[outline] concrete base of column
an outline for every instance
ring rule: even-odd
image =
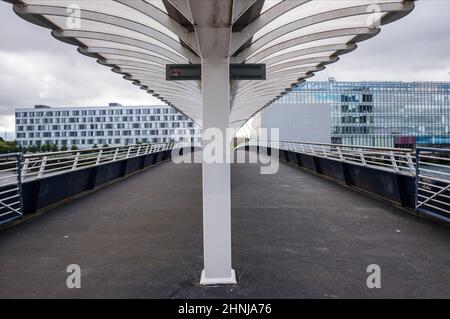
[[[237,284],[235,270],[231,269],[231,274],[229,278],[206,278],[204,269],[202,272],[200,283],[202,285],[233,285]]]

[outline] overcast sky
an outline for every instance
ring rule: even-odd
[[[0,132],[14,130],[13,109],[23,107],[31,107],[37,104],[60,106],[107,105],[110,101],[133,105],[144,104],[161,104],[156,99],[103,66],[96,63],[95,59],[86,57],[76,52],[76,47],[59,42],[50,35],[48,30],[33,25],[17,17],[13,12],[10,4],[0,1],[0,19],[2,26],[0,33]],[[392,24],[383,27],[381,34],[365,42],[360,43],[357,50],[341,57],[340,61],[315,76],[310,80],[326,80],[330,75],[341,81],[379,80],[400,81],[450,81],[450,0],[421,0],[416,3],[416,8],[409,16]]]

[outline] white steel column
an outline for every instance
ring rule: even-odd
[[[216,58],[212,59],[202,58],[202,67],[203,130],[211,128],[218,129],[222,132],[223,140],[215,146],[223,145],[222,153],[223,157],[222,163],[207,163],[203,158],[203,208],[204,254],[204,268],[201,278],[201,284],[236,284],[235,272],[232,268],[231,259],[231,191],[230,160],[226,157],[228,153],[226,149],[229,145],[226,140],[226,130],[229,126],[230,104],[229,58]]]
[[[228,143],[225,138],[230,116],[230,60],[229,56],[232,33],[232,16],[234,0],[188,0],[189,5],[200,50],[202,69],[202,117],[203,139],[203,222],[204,244],[204,269],[201,276],[201,284],[207,285],[222,284],[236,284],[236,278],[231,261],[231,206],[230,161],[226,159]],[[209,161],[206,157],[211,149],[208,145],[212,143],[204,133],[209,133],[208,129],[214,130],[213,134],[222,133],[223,139],[214,145],[224,155],[218,159],[217,152],[214,157],[217,161]]]

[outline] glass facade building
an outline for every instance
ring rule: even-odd
[[[298,86],[277,101],[277,104],[299,103],[303,104],[328,103],[331,107],[331,129],[332,143],[381,147],[400,147],[429,146],[441,147],[450,145],[450,83],[432,82],[338,82],[330,80],[317,82],[309,81]]]

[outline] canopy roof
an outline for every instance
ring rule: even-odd
[[[267,81],[233,81],[231,88],[231,107],[230,126],[239,127],[260,110],[288,92],[294,86],[324,69],[326,65],[338,61],[340,55],[350,52],[356,48],[356,43],[370,38],[379,33],[381,25],[392,22],[408,14],[414,7],[414,0],[200,0],[23,0],[17,1],[3,0],[14,3],[14,11],[23,18],[38,25],[52,29],[52,35],[59,40],[78,46],[80,53],[98,59],[99,63],[110,67],[115,72],[177,109],[201,124],[201,83],[197,81],[192,82],[166,82],[165,77],[165,65],[177,63],[200,63],[202,54],[198,39],[199,25],[214,28],[233,28],[229,54],[232,63],[265,63],[267,67]],[[76,21],[78,7],[80,20]]]

